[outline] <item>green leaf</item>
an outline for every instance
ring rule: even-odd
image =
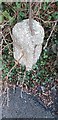
[[[50,14],[48,17],[50,21],[52,17],[52,16]]]
[[[45,78],[45,82],[48,82],[48,78]]]
[[[38,70],[38,66],[36,64],[32,66],[32,69],[36,70],[37,68]]]
[[[47,9],[47,5],[48,4],[44,3],[44,8],[42,9],[46,10]]]
[[[21,3],[16,2],[16,6],[17,8],[21,8]]]
[[[28,81],[30,78],[28,75],[27,77]]]
[[[31,86],[34,88],[34,84],[32,82]]]
[[[0,5],[2,2],[2,0],[0,0]]]
[[[33,74],[32,79],[35,79],[35,76]]]
[[[2,63],[2,58],[0,58],[0,71],[3,69],[2,66],[3,68]]]
[[[10,18],[11,20],[11,17],[7,11],[6,10],[2,13],[5,18],[9,20]]]
[[[20,17],[24,18],[25,17],[25,13],[21,11],[19,13]]]
[[[49,0],[45,0],[46,3],[49,3],[51,1]]]
[[[24,72],[26,68],[26,67],[22,65],[21,67],[21,71]]]
[[[56,12],[52,14],[52,16],[55,20],[58,19],[58,12]]]
[[[15,18],[13,17],[9,17],[10,26],[11,25],[12,25],[15,20]]]
[[[0,12],[0,24],[3,22],[4,18],[1,11]]]

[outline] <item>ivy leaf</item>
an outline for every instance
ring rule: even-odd
[[[25,16],[24,12],[20,11],[19,13],[20,17],[24,18]]]
[[[45,2],[44,4],[44,10],[48,9],[47,8],[47,6]]]
[[[14,23],[15,18],[10,16],[8,12],[6,10],[3,12],[3,16],[8,20],[9,20],[10,25],[12,25],[13,21]]]
[[[3,16],[7,19],[9,20],[11,17],[7,11],[6,10],[3,12]]]
[[[16,6],[18,9],[21,8],[21,3],[16,2]]]
[[[50,14],[48,17],[50,21],[52,17],[52,16]]]
[[[55,20],[58,19],[58,12],[56,12],[52,14],[52,16]]]

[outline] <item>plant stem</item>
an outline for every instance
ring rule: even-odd
[[[32,0],[30,0],[29,5],[29,26],[31,33],[32,37],[34,34],[32,22],[32,10],[31,6]]]

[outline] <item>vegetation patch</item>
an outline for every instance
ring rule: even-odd
[[[3,82],[6,81],[8,82],[8,85],[18,85],[24,89],[25,91],[30,93],[38,97],[43,101],[46,106],[53,104],[53,97],[51,96],[52,92],[52,90],[55,90],[55,86],[57,85],[58,75],[58,24],[57,26],[58,18],[58,2],[52,3],[45,2],[43,3],[32,3],[32,17],[38,21],[40,21],[45,30],[45,36],[43,45],[43,49],[41,54],[40,56],[40,60],[39,58],[34,66],[33,64],[32,70],[28,71],[26,71],[26,68],[27,67],[23,66],[16,61],[13,56],[13,43],[11,35],[12,27],[13,29],[14,24],[25,19],[29,17],[29,3],[17,3],[19,2],[13,3],[7,3],[5,2],[0,4],[1,10],[0,23],[1,23],[2,41],[3,41],[2,48],[2,56],[3,60],[2,62],[3,64],[2,69],[3,75],[2,73]],[[25,77],[24,76],[25,70],[26,72]],[[47,42],[47,46],[45,48],[45,46]],[[24,78],[24,82],[22,85],[23,80]]]

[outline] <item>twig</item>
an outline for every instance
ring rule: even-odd
[[[38,16],[33,15],[34,17],[34,19],[40,20],[44,23],[54,23],[58,22],[58,19],[53,21],[49,20],[46,21],[39,17],[38,19]]]
[[[7,77],[8,80],[8,77],[11,72],[17,65],[20,60],[23,56],[25,54],[20,55],[22,56],[17,60],[18,61],[14,63],[16,64],[11,68],[6,77]]]
[[[9,29],[9,33],[13,41],[15,40],[16,41],[16,39],[12,33],[11,32],[10,28],[7,29]],[[16,43],[16,44],[17,44],[18,43]]]
[[[8,46],[14,43],[12,42],[10,43],[5,46],[4,47],[3,49],[2,47],[2,51]]]
[[[9,88],[7,84],[7,107],[9,107]]]
[[[40,7],[39,7],[37,12],[36,15],[37,16],[39,12],[40,15]],[[40,4],[41,4],[41,3],[40,2]]]
[[[3,34],[2,32],[2,36],[4,41],[8,46],[10,53],[11,51],[11,49],[9,47],[8,43],[7,43],[4,35]]]
[[[23,94],[22,96],[23,91],[23,87],[24,81],[26,74],[26,70],[25,70],[23,79],[22,84],[21,94],[21,98],[23,98]]]
[[[13,88],[13,93],[17,92],[16,91],[16,85],[14,85]]]
[[[32,10],[31,6],[32,0],[30,0],[29,5],[30,9],[29,7],[29,25],[32,37],[34,34],[32,21]]]
[[[52,29],[52,30],[49,36],[45,45],[43,49],[45,49],[47,46],[50,39],[55,28],[57,24],[57,22],[56,22]]]

